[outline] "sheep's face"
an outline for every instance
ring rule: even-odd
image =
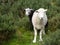
[[[43,16],[47,14],[46,13],[47,9],[41,8],[37,10],[39,14],[38,16],[41,18],[45,17]]]
[[[27,16],[30,15],[30,14],[33,9],[27,8],[25,9],[25,13]]]
[[[37,12],[42,13],[46,13],[47,9],[41,8],[37,10],[39,11]]]

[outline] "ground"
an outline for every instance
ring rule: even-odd
[[[34,35],[33,31],[20,29],[21,30],[17,30],[16,34],[11,38],[12,39],[8,41],[3,43],[3,45],[41,45],[41,42],[38,41],[38,38],[36,43],[31,42],[33,41],[33,33]]]

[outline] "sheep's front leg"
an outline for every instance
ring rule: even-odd
[[[34,27],[34,38],[33,43],[36,43],[37,33],[37,31]]]
[[[41,29],[39,34],[40,36],[40,40],[38,41],[43,41],[42,38],[43,29],[42,31]]]
[[[45,28],[43,26],[43,33],[45,36]]]

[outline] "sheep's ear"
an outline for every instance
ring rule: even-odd
[[[47,11],[47,9],[44,10]]]

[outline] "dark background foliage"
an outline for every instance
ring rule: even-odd
[[[25,30],[25,31],[29,30],[29,31],[33,30],[32,27],[32,25],[31,25],[27,16],[25,16],[24,11],[24,9],[28,7],[36,10],[37,9],[42,8],[40,7],[48,9],[47,13],[48,19],[48,27],[45,29],[49,31],[53,31],[53,32],[57,30],[58,29],[60,29],[60,0],[0,0],[0,40],[6,40],[10,38],[8,37],[12,37],[13,33],[14,35],[16,31],[17,32],[18,29],[19,31],[18,32],[22,30]],[[21,32],[23,33],[24,31]]]

